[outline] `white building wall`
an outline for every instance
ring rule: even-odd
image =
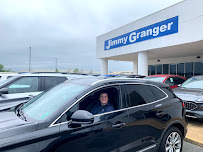
[[[177,45],[187,43],[203,40],[203,32],[202,28],[203,22],[203,10],[202,8],[203,4],[203,0],[186,0],[175,5],[165,9],[143,18],[131,23],[112,31],[101,36],[97,37],[96,50],[96,58],[104,58],[111,57],[119,55],[126,54],[159,48]],[[104,42],[107,40],[133,31],[167,19],[175,16],[179,16],[179,22],[178,24],[179,28],[179,32],[174,34],[169,35],[148,40],[128,45],[104,51]]]
[[[138,74],[141,75],[146,75],[144,76],[148,75],[148,52],[144,51],[146,52],[139,52],[138,55]]]

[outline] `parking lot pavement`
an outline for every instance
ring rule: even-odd
[[[200,146],[203,147],[203,121],[196,119],[188,118],[188,132],[187,132],[185,140],[189,142]]]
[[[182,152],[203,152],[203,147],[198,146],[185,141],[184,140]]]

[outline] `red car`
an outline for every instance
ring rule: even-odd
[[[148,79],[154,81],[165,83],[169,85],[171,89],[177,88],[178,86],[179,85],[183,83],[186,79],[185,77],[177,75],[170,75],[164,74],[161,74],[157,75],[151,75],[144,78],[144,79]]]

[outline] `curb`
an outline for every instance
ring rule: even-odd
[[[203,141],[198,141],[191,138],[188,138],[186,136],[184,140],[193,144],[197,145],[201,147],[203,147]]]

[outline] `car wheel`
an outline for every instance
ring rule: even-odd
[[[183,141],[182,134],[179,129],[175,127],[172,127],[168,129],[165,134],[163,138],[160,146],[160,150],[158,151],[163,152],[180,152],[182,151]]]

